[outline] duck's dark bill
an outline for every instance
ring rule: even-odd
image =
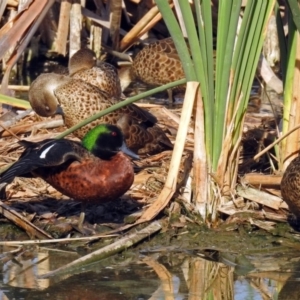
[[[124,141],[123,142],[123,143],[120,149],[121,151],[132,158],[136,160],[139,160],[140,159],[138,155],[128,148]]]
[[[55,114],[62,115],[63,117],[64,113],[64,112],[61,106],[59,105],[58,104],[56,112],[55,113]]]

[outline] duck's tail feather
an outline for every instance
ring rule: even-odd
[[[22,146],[26,148],[30,148],[29,147],[33,148],[38,146],[40,144],[36,142],[33,142],[25,140],[19,140],[18,143]]]
[[[11,183],[14,179],[14,178],[19,176],[21,177],[26,174],[30,173],[30,172],[38,167],[38,165],[34,163],[33,163],[31,159],[23,159],[19,161],[18,161],[15,163],[7,170],[1,175],[0,182],[0,188],[2,184],[6,184],[4,185]]]
[[[157,118],[150,112],[145,109],[141,108],[134,104],[130,104],[129,108],[137,115],[134,115],[133,113],[132,117],[134,117],[138,123],[146,124],[144,125],[147,127],[151,127],[155,124],[157,123]]]
[[[0,183],[0,199],[2,200],[6,200],[7,196],[6,198],[6,193],[5,189],[7,184],[5,183]]]

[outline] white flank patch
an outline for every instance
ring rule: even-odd
[[[53,144],[47,148],[41,153],[40,158],[43,159],[47,156],[46,155],[49,151],[55,144]]]

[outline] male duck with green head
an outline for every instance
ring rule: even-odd
[[[117,126],[106,124],[101,124],[89,131],[84,137],[81,143],[65,139],[49,139],[36,143],[25,141],[19,141],[26,148],[20,157],[18,161],[2,174],[0,180],[0,191],[4,192],[7,184],[13,181],[14,178],[19,176],[30,177],[40,177],[63,194],[83,203],[100,203],[115,200],[126,192],[132,185],[134,178],[134,172],[132,164],[126,154],[134,159],[138,159],[138,156],[126,147],[121,130]],[[84,215],[82,213],[81,221]]]

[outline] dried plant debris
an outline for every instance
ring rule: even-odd
[[[270,160],[275,153],[274,148],[266,154],[262,156],[259,160],[255,161],[253,157],[262,150],[273,142],[277,137],[277,130],[276,126],[277,124],[273,118],[262,118],[259,126],[255,128],[250,129],[244,132],[242,140],[242,147],[241,160],[239,168],[239,173],[243,174],[255,171],[256,172],[272,173],[272,170],[270,170]],[[276,166],[276,160],[272,160]]]

